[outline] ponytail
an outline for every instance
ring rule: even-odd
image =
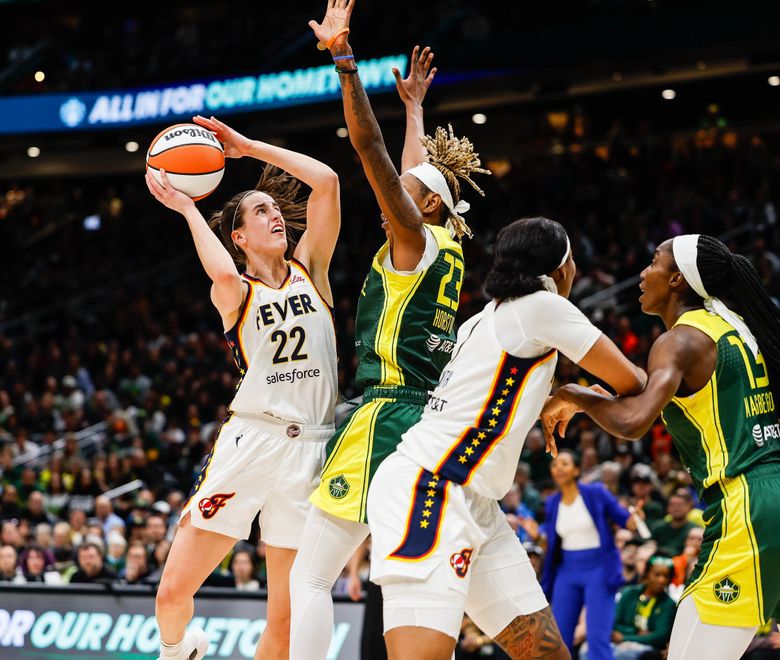
[[[711,236],[701,235],[698,241],[698,251],[697,266],[700,273],[703,285],[709,294],[716,297],[727,297],[740,302],[740,310],[747,325],[755,337],[766,364],[771,387],[776,399],[780,401],[780,311],[769,296],[759,275],[752,263],[744,256],[732,253],[722,242]]]

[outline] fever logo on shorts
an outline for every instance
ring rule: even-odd
[[[216,494],[212,496],[201,499],[198,505],[200,511],[205,519],[210,519],[214,517],[219,510],[225,506],[227,501],[235,495],[235,492],[227,494]]]
[[[350,488],[350,485],[342,473],[329,481],[328,487],[330,495],[335,499],[341,499],[346,496]]]
[[[740,594],[740,586],[734,582],[731,578],[727,577],[717,583],[713,587],[715,596],[722,602],[729,603],[736,601]]]
[[[450,563],[455,572],[458,577],[463,578],[466,576],[470,563],[471,557],[473,553],[473,548],[466,548],[452,555],[450,559]]]

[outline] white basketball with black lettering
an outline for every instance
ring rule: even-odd
[[[157,135],[150,145],[146,158],[147,168],[158,182],[162,183],[160,170],[164,169],[172,186],[195,200],[202,199],[214,191],[220,182],[224,173],[224,149],[213,133],[195,124],[177,124],[166,129]]]

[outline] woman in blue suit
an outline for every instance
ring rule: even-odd
[[[614,541],[612,528],[615,524],[633,531],[636,527],[630,513],[618,503],[615,497],[600,484],[581,484],[577,482],[580,472],[577,460],[572,452],[563,449],[551,463],[550,470],[559,492],[549,497],[546,503],[545,521],[542,528],[547,540],[547,547],[542,578],[542,586],[549,601],[564,641],[571,651],[574,633],[583,605],[586,605],[586,622],[589,660],[613,660],[610,640],[614,615],[616,593],[623,584],[621,557]]]

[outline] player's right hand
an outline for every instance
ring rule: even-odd
[[[160,169],[160,176],[163,184],[158,182],[148,169],[145,176],[147,186],[153,196],[161,203],[168,208],[185,215],[187,211],[195,207],[194,201],[190,197],[174,188],[171,184],[164,169]]]

